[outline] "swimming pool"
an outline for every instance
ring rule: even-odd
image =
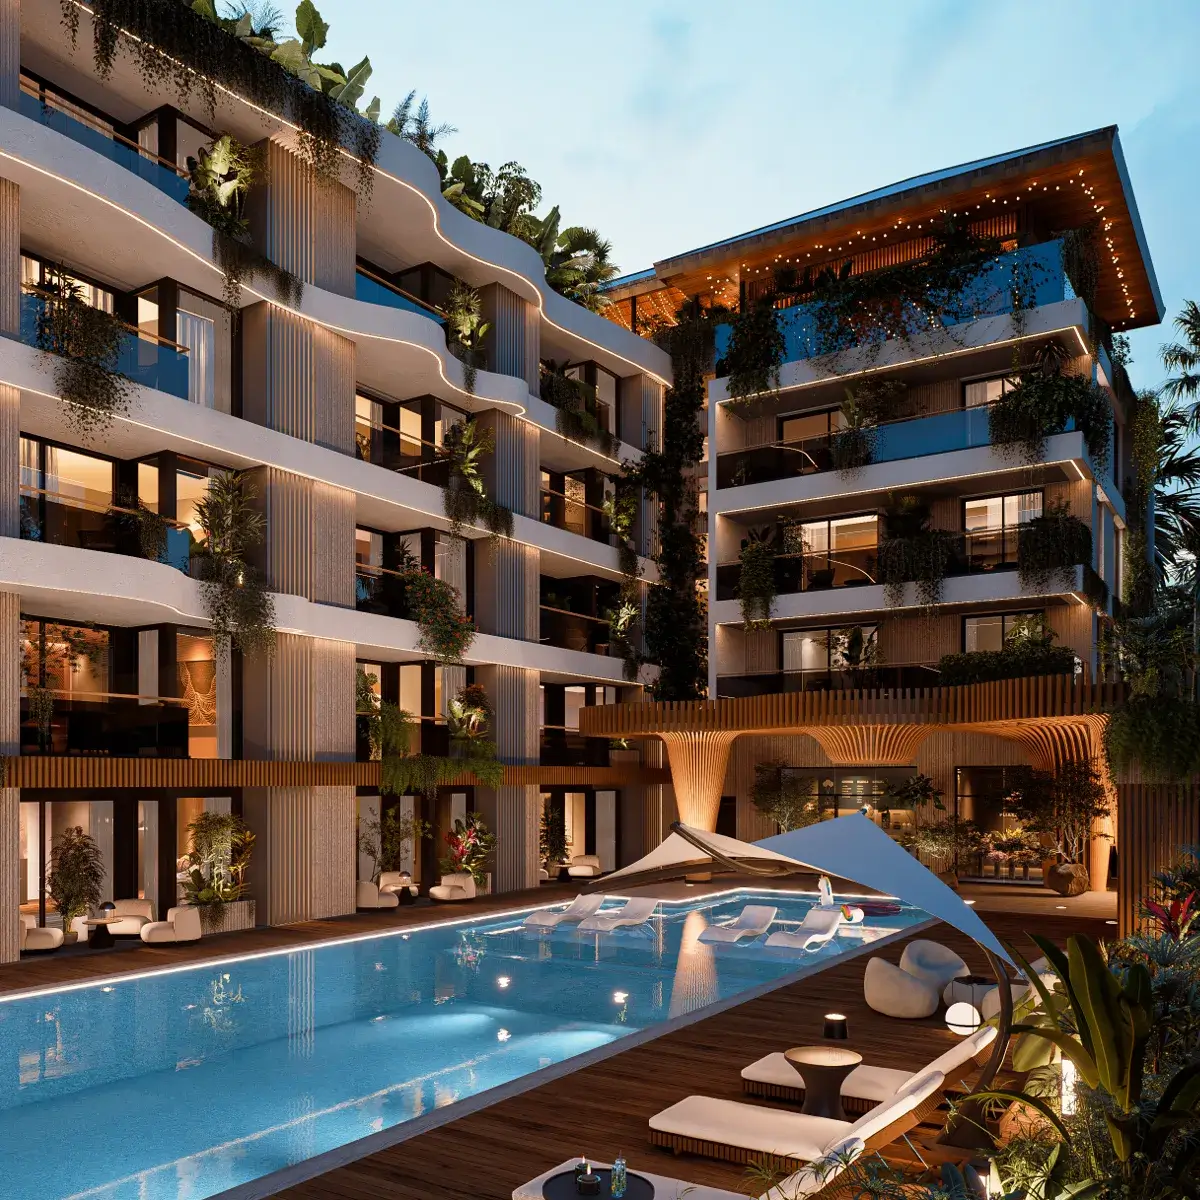
[[[875,918],[815,954],[772,951],[761,945],[711,946],[696,940],[707,924],[730,919],[756,896],[742,892],[663,906],[647,926],[601,935],[524,932],[520,914],[382,934],[309,949],[229,960],[0,1002],[0,1135],[6,1200],[199,1200],[793,973],[925,919],[917,909]],[[782,924],[801,920],[813,897],[770,893]]]

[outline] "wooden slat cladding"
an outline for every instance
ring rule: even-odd
[[[0,537],[19,537],[20,521],[20,389],[6,384],[0,384]]]
[[[539,548],[506,539],[493,539],[477,543],[475,554],[475,619],[479,630],[488,634],[531,641],[537,640],[539,633]]]
[[[480,289],[484,319],[491,325],[486,347],[487,370],[520,378],[527,378],[530,365],[528,361],[528,333],[525,301],[515,293],[497,282]]]
[[[1152,895],[1153,874],[1171,865],[1183,847],[1200,844],[1200,787],[1194,779],[1188,784],[1172,785],[1167,784],[1123,783],[1118,785],[1118,827],[1120,831],[1119,859],[1121,884],[1118,896],[1118,924],[1121,937],[1136,932],[1142,925],[1140,906],[1142,900]]]
[[[791,693],[709,701],[628,704],[590,707],[581,712],[581,732],[590,736],[631,737],[712,730],[765,733],[821,724],[855,724],[864,722],[894,724],[972,725],[1088,715],[1110,711],[1124,697],[1121,685],[1109,683],[1081,683],[1068,676],[1044,676],[953,687]]]
[[[20,325],[20,262],[21,244],[20,221],[20,194],[18,184],[0,177],[0,334],[17,335]],[[0,19],[13,0],[0,0]],[[0,45],[0,72],[3,68],[2,58],[8,53],[7,46]],[[7,40],[0,36],[0,44]],[[17,103],[14,98],[12,107]]]
[[[530,422],[520,420],[495,408],[479,415],[477,420],[482,428],[492,430],[495,437],[495,452],[484,461],[483,474],[488,492],[497,502],[510,508],[515,513],[537,519],[540,511],[539,478],[539,437],[537,427]]]
[[[10,788],[49,789],[105,789],[142,788],[213,791],[224,788],[263,787],[346,786],[379,788],[381,779],[379,762],[338,762],[90,757],[15,756],[1,759]],[[670,773],[663,767],[627,764],[611,767],[555,767],[511,764],[504,767],[504,784],[517,786],[530,785],[593,787],[648,786],[670,785]],[[466,772],[450,782],[455,785],[467,785],[479,782]]]

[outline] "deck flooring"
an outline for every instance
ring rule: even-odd
[[[741,1100],[740,1068],[768,1052],[819,1039],[823,1014],[834,1009],[848,1015],[852,1046],[871,1064],[912,1070],[933,1059],[956,1040],[939,1018],[901,1023],[870,1011],[861,997],[865,957],[859,957],[623,1052],[277,1193],[288,1200],[374,1200],[391,1196],[407,1200],[508,1200],[516,1186],[579,1153],[607,1161],[623,1150],[631,1167],[736,1191],[746,1190],[743,1168],[690,1156],[675,1157],[648,1144],[648,1117],[692,1092]],[[998,935],[1025,947],[1030,928],[1061,942],[1077,931],[1103,938],[1116,932],[1101,920],[1058,914],[988,914],[988,923]],[[928,935],[956,949],[975,970],[987,970],[979,949],[964,936],[941,925]],[[883,952],[897,962],[899,944]]]

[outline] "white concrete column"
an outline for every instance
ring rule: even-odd
[[[21,41],[20,30],[21,0],[0,0],[0,104],[15,109],[19,103],[19,76]]]

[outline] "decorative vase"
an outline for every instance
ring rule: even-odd
[[[1081,864],[1065,863],[1052,866],[1044,877],[1047,886],[1062,896],[1074,896],[1081,895],[1089,889],[1090,878],[1087,868]]]
[[[70,930],[64,933],[63,944],[66,945],[72,945],[77,944],[79,936],[78,931],[74,930]]]

